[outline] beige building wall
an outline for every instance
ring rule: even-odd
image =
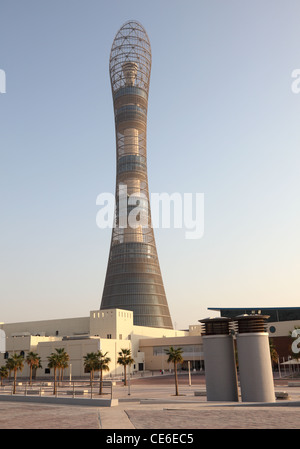
[[[198,324],[194,325],[189,325],[189,335],[192,336],[201,336],[201,332],[202,328],[201,324]]]
[[[100,339],[100,348],[103,353],[108,352],[107,356],[111,358],[110,369],[109,373],[106,373],[107,376],[111,374],[113,376],[117,375],[118,376],[123,375],[123,367],[117,364],[117,360],[119,356],[119,352],[123,349],[131,349],[131,340],[123,341],[125,340],[109,339]],[[133,366],[131,369],[133,370]]]
[[[7,354],[0,354],[0,366],[5,365],[6,358],[15,353],[24,353],[25,357],[29,351],[38,353],[41,358],[42,368],[37,370],[37,378],[53,378],[53,369],[50,373],[44,373],[48,366],[48,356],[58,348],[64,348],[70,357],[69,366],[64,372],[65,378],[69,378],[70,374],[75,377],[90,376],[84,372],[84,356],[90,352],[96,352],[100,349],[111,358],[109,375],[122,375],[124,369],[117,364],[118,353],[124,348],[131,349],[135,364],[131,367],[131,371],[145,369],[160,369],[159,358],[154,358],[157,362],[153,363],[152,351],[144,342],[144,347],[140,348],[140,341],[159,339],[164,344],[166,339],[169,346],[175,341],[181,343],[178,339],[188,336],[190,332],[169,329],[138,326],[133,326],[133,313],[129,311],[120,309],[111,309],[107,310],[92,310],[89,317],[73,318],[57,320],[49,320],[15,323],[2,323],[1,326],[6,334],[6,348]],[[29,377],[29,368],[25,362],[23,372],[18,374],[18,378]],[[150,353],[151,361],[147,362]]]
[[[89,317],[80,317],[78,318],[73,318],[49,320],[35,321],[28,322],[10,323],[3,323],[1,327],[5,332],[7,337],[18,335],[26,334],[30,335],[47,336],[62,336],[90,334],[89,333],[90,320]]]
[[[161,339],[175,337],[181,337],[189,335],[187,331],[182,331],[170,329],[160,328],[156,328],[141,326],[133,326],[133,330],[131,339],[132,341],[132,345],[133,355],[134,353],[137,357],[138,351],[144,352],[143,351],[140,346],[140,341],[143,339]],[[144,369],[149,369],[148,367]],[[145,356],[146,358],[146,353]]]
[[[38,374],[41,376],[49,377],[53,377],[53,370],[50,370],[50,373],[45,374],[45,368],[47,368],[48,362],[48,357],[57,348],[63,348],[69,355],[70,359],[68,368],[64,370],[64,377],[69,380],[71,375],[72,378],[77,377],[89,377],[90,373],[85,373],[84,362],[84,357],[89,353],[96,352],[100,350],[104,353],[108,352],[107,356],[110,357],[111,361],[109,365],[110,369],[109,372],[105,372],[103,376],[114,376],[122,375],[123,371],[123,367],[117,364],[118,353],[124,348],[131,349],[131,344],[129,340],[127,342],[114,339],[105,339],[98,337],[91,337],[79,339],[81,338],[62,339],[59,341],[40,342],[38,345],[37,351],[41,357],[41,361],[43,368]],[[95,379],[97,379],[97,373],[95,373]]]
[[[133,313],[130,311],[119,309],[109,309],[105,310],[98,310],[90,312],[90,336],[99,336],[102,338],[112,339],[125,340],[131,339],[131,335],[133,331]]]
[[[61,337],[46,337],[26,335],[22,335],[18,336],[10,337],[6,336],[6,350],[9,357],[15,353],[19,354],[23,352],[26,359],[27,352],[33,352],[38,353],[38,343],[43,342],[56,341],[61,340]],[[29,367],[24,360],[24,367],[21,373],[18,371],[18,377],[28,377],[30,372]],[[0,352],[0,366],[4,366],[6,362],[5,354]],[[40,369],[38,374],[42,373]]]
[[[38,370],[38,375],[45,377],[53,377],[53,370],[48,374],[44,372],[48,365],[48,356],[57,349],[63,348],[70,355],[69,367],[64,370],[64,377],[69,379],[70,373],[74,376],[85,376],[83,361],[83,357],[90,352],[97,352],[100,347],[99,339],[87,338],[89,339],[63,340],[41,342],[38,344],[37,351],[41,358],[42,369]]]
[[[291,332],[296,328],[300,328],[300,320],[295,320],[297,321],[291,321],[271,322],[267,322],[267,329],[270,338],[275,337],[290,336],[290,332]]]
[[[168,357],[163,349],[167,349],[171,346],[176,347],[181,347],[183,350],[183,357],[184,361],[196,362],[197,361],[203,360],[203,351],[202,336],[181,336],[179,337],[173,337],[141,339],[139,343],[139,348],[145,355],[145,370],[166,370],[173,369],[173,364],[169,364],[167,361]],[[198,349],[193,351],[190,349],[194,348]]]

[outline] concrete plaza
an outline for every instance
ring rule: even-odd
[[[113,390],[113,397],[118,399],[118,405],[111,407],[102,407],[86,405],[73,405],[70,397],[70,403],[64,405],[40,403],[0,401],[0,429],[298,429],[300,420],[300,386],[288,386],[292,379],[275,380],[275,391],[286,391],[289,395],[289,400],[278,400],[273,404],[241,403],[223,403],[207,402],[205,394],[205,376],[192,375],[192,385],[188,386],[188,379],[186,375],[180,376],[179,397],[174,397],[174,377],[165,375],[135,380],[131,381],[130,387],[125,387],[120,384],[116,385]],[[194,391],[201,391],[203,395],[195,396]],[[83,404],[86,399],[82,398]]]

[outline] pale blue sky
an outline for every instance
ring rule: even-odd
[[[150,192],[205,193],[205,233],[201,240],[185,240],[183,230],[156,229],[155,233],[163,278],[173,321],[177,328],[183,328],[210,314],[207,307],[299,306],[300,278],[300,175],[300,96],[291,92],[291,72],[300,66],[300,5],[298,0],[190,0],[112,1],[92,0],[13,0],[0,5],[0,69],[6,71],[8,93],[0,95],[0,184],[1,188],[0,279],[1,322],[85,316],[100,305],[110,243],[111,231],[98,229],[96,225],[96,198],[100,192],[115,192],[115,134],[108,65],[110,49],[115,35],[122,24],[129,19],[139,20],[150,37],[153,56],[148,117],[148,163]]]

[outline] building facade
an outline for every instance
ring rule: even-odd
[[[260,307],[262,308],[254,307],[250,307],[246,308],[209,308],[209,310],[220,312],[220,316],[230,318],[234,320],[237,316],[245,314],[250,315],[254,313],[258,313],[269,317],[266,323],[266,329],[269,334],[269,337],[277,352],[281,363],[282,362],[286,361],[292,356],[292,352],[291,348],[293,341],[291,334],[295,328],[300,328],[300,307]]]
[[[189,331],[185,331],[134,325],[133,312],[122,309],[91,310],[90,315],[86,317],[13,323],[0,323],[0,329],[4,331],[6,343],[5,352],[0,354],[0,366],[4,366],[8,358],[14,354],[22,354],[26,360],[27,352],[36,352],[41,358],[42,368],[37,370],[34,374],[37,379],[53,378],[53,370],[48,369],[48,358],[55,349],[63,348],[70,355],[69,366],[64,371],[65,378],[89,376],[84,367],[84,357],[89,353],[99,351],[107,352],[111,360],[109,365],[110,371],[105,375],[112,376],[122,376],[123,368],[117,364],[118,354],[122,349],[130,349],[135,362],[131,368],[133,372],[157,369],[157,364],[147,361],[140,342],[149,339],[157,339],[156,344],[173,345],[175,340],[189,335]],[[24,368],[17,378],[29,378],[29,368],[24,362]],[[147,347],[147,355],[150,347],[144,343],[143,347]],[[178,340],[178,344],[182,342]]]
[[[100,310],[119,308],[134,312],[134,325],[172,329],[173,327],[162,278],[151,219],[147,169],[147,119],[148,99],[152,56],[149,39],[145,30],[138,22],[128,21],[121,27],[114,39],[110,56],[110,73],[115,119],[117,172],[116,179],[116,209],[106,276]]]

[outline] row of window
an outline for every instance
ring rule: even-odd
[[[135,273],[151,273],[160,275],[160,269],[158,265],[156,264],[146,263],[148,264],[143,264],[133,263],[129,262],[125,264],[123,262],[119,263],[115,263],[111,263],[109,267],[109,275],[112,275],[122,273],[128,273],[126,274]]]
[[[129,304],[137,305],[141,304],[154,305],[160,305],[165,303],[165,294],[163,293],[150,294],[148,293],[139,294],[135,293],[128,294],[122,293],[118,294],[114,293],[114,294],[107,293],[106,289],[104,289],[102,301],[103,301],[102,306],[112,306],[118,308],[123,308],[130,309]],[[104,303],[107,299],[107,304]],[[125,307],[118,307],[120,306],[127,306]]]
[[[156,250],[155,246],[151,245],[141,242],[124,242],[124,243],[112,246],[112,254],[115,255],[129,253],[135,254],[139,253],[156,255]]]
[[[146,164],[146,157],[141,155],[135,154],[127,154],[123,156],[118,160],[118,164],[131,163],[132,163]]]
[[[138,316],[134,315],[134,324],[136,325],[152,327],[172,328],[172,323],[170,317],[166,316],[143,316],[145,315]]]
[[[125,235],[128,236],[128,232],[126,229],[122,228],[117,228],[115,227],[113,231],[113,235],[112,246],[119,245],[125,243]],[[143,233],[139,232],[139,241],[143,243],[149,244],[153,244],[154,240],[153,230],[148,227],[149,228],[142,227],[142,232]],[[135,261],[131,260],[126,261],[129,263],[135,263]],[[120,263],[119,261],[115,261],[114,263]],[[128,243],[128,239],[126,238],[126,239]]]
[[[196,345],[181,345],[180,347],[182,348],[183,352],[183,354],[192,354],[197,355],[201,354],[203,349],[202,345],[198,344],[194,344]],[[169,346],[154,346],[153,349],[153,355],[156,356],[161,355],[165,355],[165,350],[169,350]],[[175,347],[174,345],[174,349],[177,349],[176,345]]]
[[[93,312],[93,318],[104,318],[110,313],[107,311],[101,311],[97,312]],[[126,318],[130,318],[132,317],[132,313],[130,312],[119,311],[118,314],[119,317]],[[111,312],[111,316],[113,314],[112,310]]]
[[[134,86],[129,86],[125,87],[122,87],[115,92],[114,96],[114,100],[115,100],[121,96],[126,95],[135,95],[140,96],[147,100],[148,98],[147,92],[144,90],[138,87]]]
[[[116,284],[106,285],[103,293],[106,295],[131,294],[164,294],[164,290],[163,286],[151,283],[130,283],[128,284],[124,283]]]
[[[6,359],[6,361],[9,357],[9,352],[6,351],[4,354],[4,359]],[[22,351],[20,351],[20,355],[23,357],[25,357],[25,353],[22,349]]]
[[[119,259],[122,258],[125,262],[127,258],[134,259],[150,259],[148,260],[152,259],[152,261],[156,261],[158,259],[155,256],[147,254],[117,254],[115,255],[111,254],[111,260],[115,259]]]
[[[116,210],[116,219],[120,216],[126,217],[130,212],[132,210],[138,207],[138,211],[146,211],[146,212],[150,218],[150,213],[149,202],[147,198],[137,197],[132,197],[131,195],[130,199],[130,203],[129,204],[129,200],[123,199],[123,202],[119,200],[119,196],[117,199]]]
[[[135,105],[126,105],[117,110],[116,113],[115,118],[116,122],[131,121],[140,120],[144,122],[146,121],[147,115],[147,111]]]
[[[131,143],[127,145],[123,143],[125,142],[119,141],[117,147],[118,162],[121,157],[127,156],[129,151],[132,153],[136,153],[140,155],[141,156],[146,158],[146,146],[141,144],[140,144],[133,146]]]
[[[107,276],[106,283],[108,285],[124,283],[128,284],[133,283],[148,283],[162,285],[162,280],[160,275],[159,274],[137,273],[133,272],[133,273],[122,274],[110,276]]]
[[[129,171],[140,171],[144,172],[147,170],[146,159],[144,156],[134,155],[127,155],[121,157],[118,162],[117,169],[119,174]]]
[[[113,302],[115,308],[124,308],[124,304],[127,309],[132,310],[134,319],[137,315],[164,316],[169,316],[169,311],[167,306],[161,305],[159,303],[152,305],[149,300],[148,304],[143,305],[139,302],[135,304],[132,297],[127,299],[124,303],[124,299],[116,300]],[[106,305],[102,302],[102,307]],[[103,296],[103,302],[105,299]],[[109,305],[107,303],[107,308]]]

